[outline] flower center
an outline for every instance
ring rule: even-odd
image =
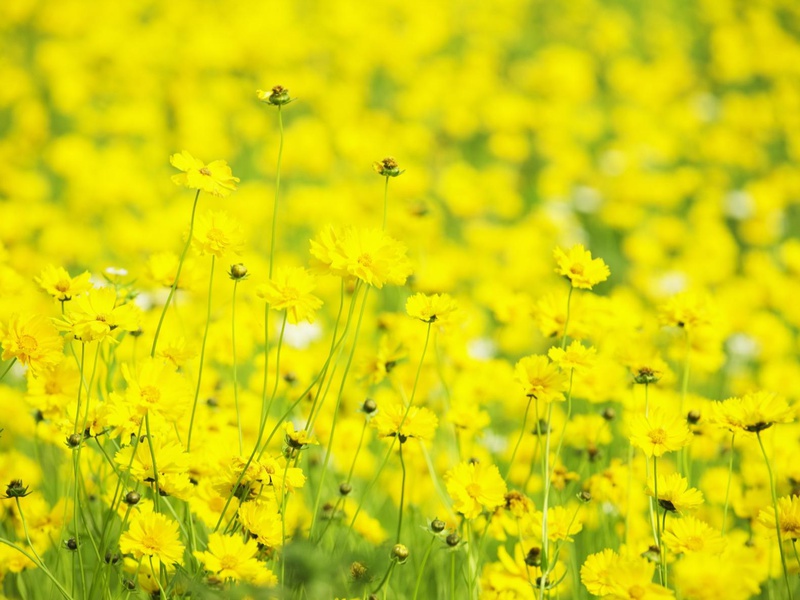
[[[225,234],[220,229],[216,228],[211,228],[206,235],[206,236],[210,242],[218,244],[225,242]]]
[[[298,301],[300,297],[300,293],[296,288],[290,287],[284,288],[284,297],[287,302],[294,302]]]
[[[635,599],[640,599],[645,597],[646,591],[642,586],[638,585],[634,585],[628,591],[630,598]]]
[[[667,432],[662,428],[656,428],[658,429],[651,430],[648,434],[651,442],[655,445],[659,445],[664,444],[667,438]]]
[[[28,335],[22,335],[18,341],[19,346],[22,352],[26,354],[29,354],[35,351],[38,347],[38,343],[36,339],[32,336]]]
[[[688,536],[684,542],[684,544],[689,550],[694,551],[700,551],[704,547],[704,543],[701,537],[697,536]]]
[[[220,564],[221,570],[234,570],[238,565],[238,561],[236,557],[231,555],[227,555],[220,558]]]
[[[143,401],[148,404],[156,404],[160,399],[160,393],[159,389],[154,386],[150,385],[141,388],[140,395]]]
[[[63,293],[68,291],[70,287],[70,282],[71,281],[62,279],[57,282],[54,286],[56,290]]]
[[[570,266],[570,271],[572,274],[579,275],[583,275],[584,273],[584,266],[579,263],[575,263]]]
[[[211,171],[206,167],[201,167],[203,168],[199,169],[199,173],[205,176],[211,176]]]
[[[357,261],[360,266],[367,268],[371,267],[373,263],[373,259],[369,253],[363,253],[358,257]]]
[[[473,498],[477,498],[481,492],[481,486],[477,483],[471,483],[466,486],[466,490],[469,496]]]

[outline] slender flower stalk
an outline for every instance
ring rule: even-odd
[[[170,289],[167,299],[160,315],[151,349],[150,356],[154,357],[156,352],[158,341],[165,316],[177,288],[182,268],[189,248],[191,244],[193,234],[196,210],[198,202],[199,196],[201,190],[198,189],[195,195],[191,213],[189,233],[178,263],[175,277]],[[64,303],[62,301],[62,313]]]
[[[280,191],[282,158],[284,143],[284,131],[282,113],[282,105],[277,105],[278,113],[279,135],[279,145],[277,161],[275,187],[271,233],[268,276],[271,278],[273,273],[275,244],[277,232],[277,222],[278,206]]]
[[[523,417],[522,427],[513,451],[509,463],[504,479],[508,485],[508,479],[512,470],[517,453],[522,441],[526,428],[527,420],[531,404],[534,397],[533,395],[529,395]]]
[[[731,436],[731,440],[729,464],[729,468],[728,479],[726,489],[725,501],[722,526],[721,531],[721,535],[725,535],[728,516],[729,503],[732,479],[733,475],[734,451],[735,435],[735,431]]]
[[[5,370],[0,375],[0,381],[2,381],[11,369],[16,362],[17,358],[15,357],[14,356],[8,364]]]
[[[187,442],[187,453],[191,448],[191,444],[194,422],[201,386],[206,345],[207,341],[211,316],[212,299],[213,279],[216,255],[211,255],[211,268],[209,280],[207,304],[205,328],[201,345],[200,358],[198,369],[198,373],[197,384],[191,414]]]
[[[400,543],[402,529],[404,505],[406,477],[406,470],[402,452],[404,443],[401,439],[399,450],[399,458],[402,471],[401,486],[401,490],[398,521],[396,540],[396,543]]]
[[[436,540],[436,536],[432,536],[431,541],[423,557],[423,559],[419,568],[419,572],[417,578],[414,591],[413,600],[417,600],[421,584],[429,556],[432,550],[434,544]]]
[[[776,529],[778,546],[789,600],[793,600],[793,592],[789,577],[785,554],[782,541],[777,498],[772,468],[762,440],[760,431],[756,431],[756,436],[766,464],[769,478],[769,482],[773,505],[775,525]]]
[[[236,293],[240,279],[234,279],[232,299],[231,333],[232,345],[232,362],[234,399],[237,423],[239,451],[239,455],[243,453],[243,440],[238,388],[238,378],[236,342]]]

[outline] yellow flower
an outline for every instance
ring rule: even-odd
[[[574,370],[576,373],[590,370],[594,365],[596,361],[596,349],[592,347],[584,347],[580,341],[574,340],[565,350],[558,347],[553,347],[548,350],[548,357],[564,371]]]
[[[692,510],[701,505],[704,501],[703,494],[695,488],[690,488],[687,479],[682,477],[679,473],[673,473],[665,477],[659,473],[657,480],[658,504],[667,511],[683,513],[686,510]],[[656,497],[652,487],[648,486],[646,492],[650,497]]]
[[[652,582],[656,564],[640,556],[620,556],[609,548],[601,552],[588,556],[581,569],[581,580],[591,594],[597,596],[601,596],[608,600],[660,600],[674,597],[674,591]]]
[[[231,170],[225,160],[217,160],[206,165],[200,160],[195,158],[184,150],[179,154],[175,154],[170,157],[171,165],[183,172],[172,176],[173,182],[180,186],[203,191],[219,197],[225,197],[236,190],[236,185],[240,180],[232,175]]]
[[[2,359],[7,360],[15,357],[21,364],[29,366],[31,373],[35,376],[58,365],[63,358],[62,348],[63,340],[49,320],[40,315],[24,316],[13,314],[7,323],[0,326],[0,344],[3,348]]]
[[[91,289],[88,294],[75,299],[72,307],[66,314],[63,319],[54,321],[57,327],[68,332],[76,339],[85,343],[103,340],[110,337],[115,330],[134,331],[138,329],[139,317],[139,309],[131,303],[117,304],[118,299],[116,291],[111,287]]]
[[[172,364],[151,358],[147,358],[138,365],[136,372],[132,373],[127,363],[122,365],[121,372],[128,386],[125,395],[126,401],[132,406],[143,416],[148,413],[159,415],[168,421],[178,421],[182,416],[192,398],[192,391],[188,380],[182,375],[176,371]]]
[[[662,325],[673,326],[683,328],[689,331],[711,323],[711,316],[712,310],[708,296],[687,292],[683,292],[672,297],[659,307],[659,319]]]
[[[673,554],[684,553],[688,554],[700,552],[706,554],[719,554],[724,550],[726,544],[720,533],[704,522],[692,516],[685,516],[679,519],[671,519],[663,535],[663,541]],[[775,525],[772,519],[769,524]]]
[[[249,501],[241,504],[238,510],[238,517],[243,527],[258,543],[270,548],[275,548],[283,545],[281,516],[278,510],[276,501]]]
[[[240,225],[224,211],[210,211],[198,218],[193,230],[192,243],[196,251],[201,255],[210,254],[220,259],[229,253],[240,254],[243,246],[243,236]]]
[[[207,552],[194,551],[194,555],[203,565],[206,571],[214,575],[217,579],[226,580],[241,581],[263,586],[271,586],[277,584],[277,578],[265,565],[257,560],[258,546],[257,541],[250,539],[245,543],[240,535],[225,535],[218,533],[212,533],[209,537]]]
[[[648,457],[661,457],[664,453],[676,451],[692,442],[692,434],[683,418],[676,415],[671,415],[655,407],[647,418],[644,414],[638,414],[633,417],[630,426],[630,434],[629,439],[634,446],[643,450]]]
[[[316,287],[315,279],[312,274],[302,267],[291,268],[283,267],[278,269],[274,277],[265,284],[258,287],[256,291],[257,296],[265,300],[273,310],[287,310],[287,321],[294,324],[305,321],[313,322],[316,311],[322,306],[322,301],[316,296],[311,293]]]
[[[800,538],[800,498],[796,495],[785,497],[778,498],[778,519],[782,540],[795,540]],[[768,508],[761,510],[758,516],[759,523],[767,527],[770,535],[776,535],[775,518],[775,509],[770,505]]]
[[[307,430],[295,430],[293,422],[287,420],[282,427],[284,431],[286,444],[293,449],[300,449],[308,445],[316,445],[319,443],[309,435]]]
[[[424,407],[412,406],[407,408],[401,401],[389,401],[380,405],[378,411],[372,419],[370,423],[382,437],[393,437],[399,434],[401,443],[408,438],[414,438],[422,440],[429,440],[433,438],[438,424],[438,418],[432,411]]]
[[[406,255],[406,247],[378,229],[358,229],[350,226],[339,232],[328,226],[316,239],[311,241],[311,253],[317,261],[317,266],[336,276],[353,276],[367,284],[379,288],[386,284],[403,285],[412,271]]]
[[[517,362],[515,369],[515,378],[522,386],[526,396],[544,402],[565,401],[563,392],[568,381],[568,374],[562,371],[544,355],[532,355],[523,358]]]
[[[741,398],[731,398],[722,402],[715,402],[712,406],[712,414],[711,421],[736,433],[744,432],[749,433],[757,433],[766,429],[777,423],[788,423],[794,421],[794,412],[785,399],[771,392],[759,391],[747,394]]]
[[[590,252],[584,249],[583,245],[579,244],[574,246],[565,252],[558,246],[554,251],[554,256],[557,263],[556,272],[568,278],[574,288],[590,289],[595,285],[606,280],[610,275],[610,270],[603,260],[599,258],[593,259]]]
[[[159,513],[154,512],[142,513],[134,512],[131,516],[130,526],[125,533],[121,535],[119,542],[120,550],[124,553],[133,555],[136,560],[146,557],[156,558],[165,565],[171,565],[175,563],[182,563],[184,545],[179,541],[178,523]]]
[[[462,462],[446,474],[445,479],[447,490],[454,502],[454,509],[463,514],[466,519],[473,519],[479,516],[484,509],[491,511],[505,503],[506,484],[495,465],[485,465],[473,462]]]
[[[582,529],[582,523],[578,515],[576,510],[568,510],[563,506],[557,506],[548,509],[547,518],[547,536],[549,541],[572,541],[572,535],[579,533]],[[538,510],[535,518],[540,522],[543,517],[543,513]]]
[[[439,294],[427,295],[422,293],[418,293],[408,298],[406,305],[406,311],[409,316],[420,320],[426,323],[440,322],[447,319],[458,307],[455,301],[447,294]]]
[[[87,271],[73,278],[69,274],[64,268],[48,265],[35,280],[45,291],[59,301],[63,302],[71,300],[73,297],[89,291],[92,287],[90,280],[91,274]]]

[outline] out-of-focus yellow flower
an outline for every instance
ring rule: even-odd
[[[558,347],[553,347],[549,349],[548,354],[549,358],[563,370],[568,371],[573,370],[577,373],[588,371],[593,367],[596,361],[596,349],[592,347],[585,347],[579,340],[574,340],[565,350]]]
[[[379,410],[372,419],[370,423],[382,437],[393,437],[399,435],[401,442],[408,438],[414,438],[422,440],[429,440],[433,438],[438,424],[438,418],[432,411],[424,407],[412,406],[407,408],[401,401],[389,401],[379,405]]]
[[[764,391],[758,391],[739,398],[733,398],[713,404],[711,421],[734,432],[757,433],[766,429],[777,423],[788,423],[794,421],[794,412],[785,399],[773,393]]]
[[[554,256],[557,264],[556,272],[568,278],[574,288],[590,289],[595,285],[606,280],[610,275],[610,270],[601,258],[592,259],[591,253],[585,249],[583,245],[577,244],[566,252],[559,247],[554,250]]]
[[[515,369],[515,378],[522,386],[527,397],[543,402],[564,401],[564,391],[568,378],[568,374],[562,371],[545,356],[533,355],[523,358],[517,362]]]
[[[690,554],[695,553],[720,554],[725,548],[726,544],[720,533],[704,522],[690,515],[686,515],[679,519],[670,519],[663,534],[663,541],[672,553],[677,554],[685,553]],[[770,520],[770,526],[774,525],[774,520]]]
[[[230,253],[240,254],[244,244],[241,226],[224,211],[210,211],[198,218],[193,231],[192,244],[196,251],[201,255],[206,255],[210,254],[220,259]]]
[[[209,538],[207,551],[195,551],[194,555],[202,563],[205,570],[220,580],[242,581],[262,586],[271,586],[277,584],[277,578],[267,567],[264,563],[257,560],[258,546],[256,540],[248,539],[245,543],[240,535],[224,535],[220,533],[211,533]]]
[[[315,277],[303,267],[283,267],[278,269],[273,278],[256,289],[256,294],[267,302],[272,310],[287,310],[287,321],[294,324],[305,321],[313,322],[315,313],[322,305],[322,301],[316,296],[311,293],[316,287]]]
[[[172,176],[173,182],[180,186],[203,191],[218,197],[227,197],[231,192],[236,190],[236,184],[241,180],[233,176],[231,170],[226,161],[220,160],[213,161],[207,165],[184,150],[180,154],[175,154],[170,157],[170,164],[183,172]]]
[[[782,497],[778,499],[778,521],[782,540],[797,540],[800,536],[800,498],[796,495]],[[758,516],[758,522],[766,527],[770,535],[776,536],[775,517],[775,511],[774,507],[770,506],[761,510]]]
[[[630,426],[630,440],[634,447],[640,448],[649,457],[660,457],[665,453],[675,451],[691,443],[692,435],[684,419],[677,415],[672,415],[655,407],[648,416],[639,413],[633,417]]]
[[[660,506],[667,511],[681,513],[687,510],[694,510],[704,502],[703,494],[695,488],[690,487],[687,479],[682,477],[679,473],[673,473],[666,476],[659,474],[657,480],[657,497],[652,484],[648,486],[646,491],[649,496],[656,498]]]

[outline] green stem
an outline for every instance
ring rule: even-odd
[[[399,457],[402,471],[400,503],[399,508],[398,526],[397,530],[396,543],[400,543],[402,527],[405,495],[406,471],[402,450],[403,448],[403,441],[401,440],[399,448]]]
[[[790,583],[787,565],[781,535],[781,531],[779,518],[777,497],[771,465],[768,457],[759,431],[756,432],[759,445],[761,449],[768,470],[770,489],[772,498],[777,539],[783,570],[785,582],[787,589],[789,600],[793,600],[793,594],[792,587]]]
[[[198,377],[195,395],[193,403],[189,426],[189,430],[187,440],[187,453],[191,448],[191,444],[194,422],[201,386],[204,358],[211,316],[213,277],[216,257],[212,254],[211,261],[211,269],[209,281],[207,305],[205,329],[201,345],[200,360],[198,370]]]
[[[271,279],[273,272],[275,243],[277,228],[277,218],[278,202],[280,189],[281,169],[284,140],[284,133],[282,115],[282,106],[278,104],[278,119],[280,136],[279,147],[277,162],[275,191],[273,207],[272,227],[270,247],[269,264],[268,275]]]
[[[193,232],[196,210],[200,192],[198,188],[194,200],[191,215],[189,232],[187,240],[181,255],[179,261],[175,277],[159,319],[150,353],[151,358],[155,356],[158,341],[165,316],[179,283],[179,279],[186,255],[191,244]]]
[[[311,523],[309,530],[309,538],[311,538],[318,514],[321,497],[324,486],[324,480],[328,470],[328,466],[332,452],[334,436],[344,389],[355,352],[365,310],[370,288],[366,287],[362,299],[362,303],[358,319],[356,324],[352,346],[342,377],[338,391],[332,419],[328,442],[321,472]]]
[[[508,480],[512,470],[516,456],[524,435],[529,411],[533,397],[534,396],[530,395],[524,412],[522,427],[510,459],[507,471],[504,479],[508,485]]]
[[[655,514],[654,519],[654,540],[659,553],[659,576],[661,585],[666,585],[661,564],[663,557],[663,551],[661,543],[661,533],[659,528],[657,511],[659,505],[658,486],[657,457],[653,455],[654,487],[654,500],[651,504],[651,508],[652,510],[654,505]]]
[[[373,590],[372,594],[377,594],[378,590],[379,592],[387,582],[397,562],[398,561],[393,557],[384,576],[377,587]]]
[[[29,554],[24,550],[11,541],[4,538],[0,537],[0,543],[6,545],[19,552],[38,566],[42,571],[53,583],[67,600],[74,600],[70,594],[61,584],[48,569],[43,562],[39,561],[38,564],[34,557]]]
[[[388,192],[389,176],[385,176],[384,197],[384,205],[383,214],[382,229],[384,230],[386,229],[388,208]]]
[[[232,299],[232,308],[231,331],[232,340],[233,382],[234,397],[238,434],[239,454],[243,454],[243,440],[238,389],[237,357],[236,350],[236,329],[235,325],[236,315],[236,296],[239,280],[234,280]]]
[[[733,473],[734,453],[735,433],[732,433],[731,438],[730,454],[728,479],[726,488],[726,492],[722,526],[721,533],[723,537],[725,535],[728,515],[729,502],[732,478]]]
[[[423,557],[418,576],[416,581],[414,593],[413,600],[417,600],[426,565],[430,554],[432,550],[436,537],[432,535],[431,541]]]
[[[548,521],[548,511],[550,487],[549,460],[551,437],[551,430],[553,402],[549,402],[547,421],[548,423],[544,452],[543,463],[544,492],[542,514],[542,542],[541,565],[542,576],[540,580],[540,600],[544,600],[545,596],[546,578],[544,575],[548,570]]]
[[[561,347],[563,350],[566,346],[568,326],[570,318],[571,308],[571,299],[574,287],[570,286],[567,302],[566,314],[565,319],[564,328],[561,341]]]
[[[13,366],[16,363],[17,359],[16,357],[13,357],[5,369],[0,376],[0,381],[2,381]]]

